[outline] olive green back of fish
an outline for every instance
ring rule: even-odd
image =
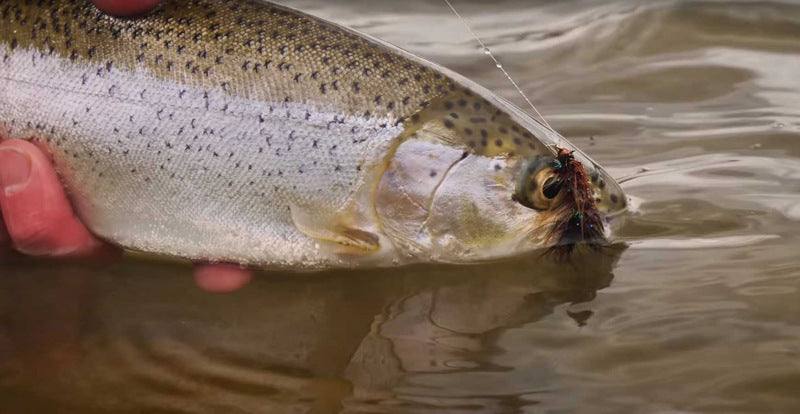
[[[0,42],[11,45],[11,49],[32,47],[44,53],[96,64],[100,71],[114,67],[146,70],[154,76],[203,90],[221,90],[230,95],[268,102],[296,102],[348,110],[351,115],[386,118],[405,124],[409,136],[422,124],[447,140],[463,146],[471,152],[490,155],[501,153],[547,153],[540,142],[496,107],[427,63],[331,23],[276,5],[248,0],[168,0],[148,16],[134,19],[120,19],[103,14],[87,0],[61,0],[39,1],[9,0],[0,3]]]

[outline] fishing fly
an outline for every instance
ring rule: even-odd
[[[560,194],[553,210],[554,215],[558,218],[550,233],[555,242],[548,252],[560,260],[568,259],[574,250],[577,243],[582,241],[592,248],[597,250],[605,241],[603,223],[591,190],[589,186],[589,177],[582,163],[576,160],[573,155],[573,151],[563,148],[557,148],[558,152],[555,163],[555,181],[560,187]]]

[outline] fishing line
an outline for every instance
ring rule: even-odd
[[[546,127],[555,133],[555,131],[549,124],[527,96],[506,70],[498,59],[494,55],[491,51],[482,41],[452,4],[449,0],[444,0],[444,1],[454,13],[478,43],[486,55],[488,55],[493,61],[498,69],[500,69],[505,76],[538,116]]]

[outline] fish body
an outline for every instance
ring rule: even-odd
[[[555,145],[572,148],[566,140],[483,88],[458,75],[390,45],[320,19],[277,5],[247,0],[168,1],[148,16],[131,20],[104,15],[87,0],[0,1],[0,124],[9,137],[35,140],[49,150],[79,216],[97,236],[128,249],[196,260],[225,261],[269,268],[300,269],[393,265],[418,262],[462,262],[490,260],[549,246],[557,240],[546,232],[559,220],[546,205],[533,208],[518,201],[519,184],[542,159],[553,160]],[[606,214],[625,210],[623,193],[601,168],[577,151],[576,156],[588,169],[597,206]],[[534,181],[524,192],[541,192],[541,183]]]

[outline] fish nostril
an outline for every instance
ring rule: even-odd
[[[548,199],[552,199],[556,197],[559,192],[561,188],[561,182],[554,177],[552,176],[546,179],[542,187],[542,194]]]

